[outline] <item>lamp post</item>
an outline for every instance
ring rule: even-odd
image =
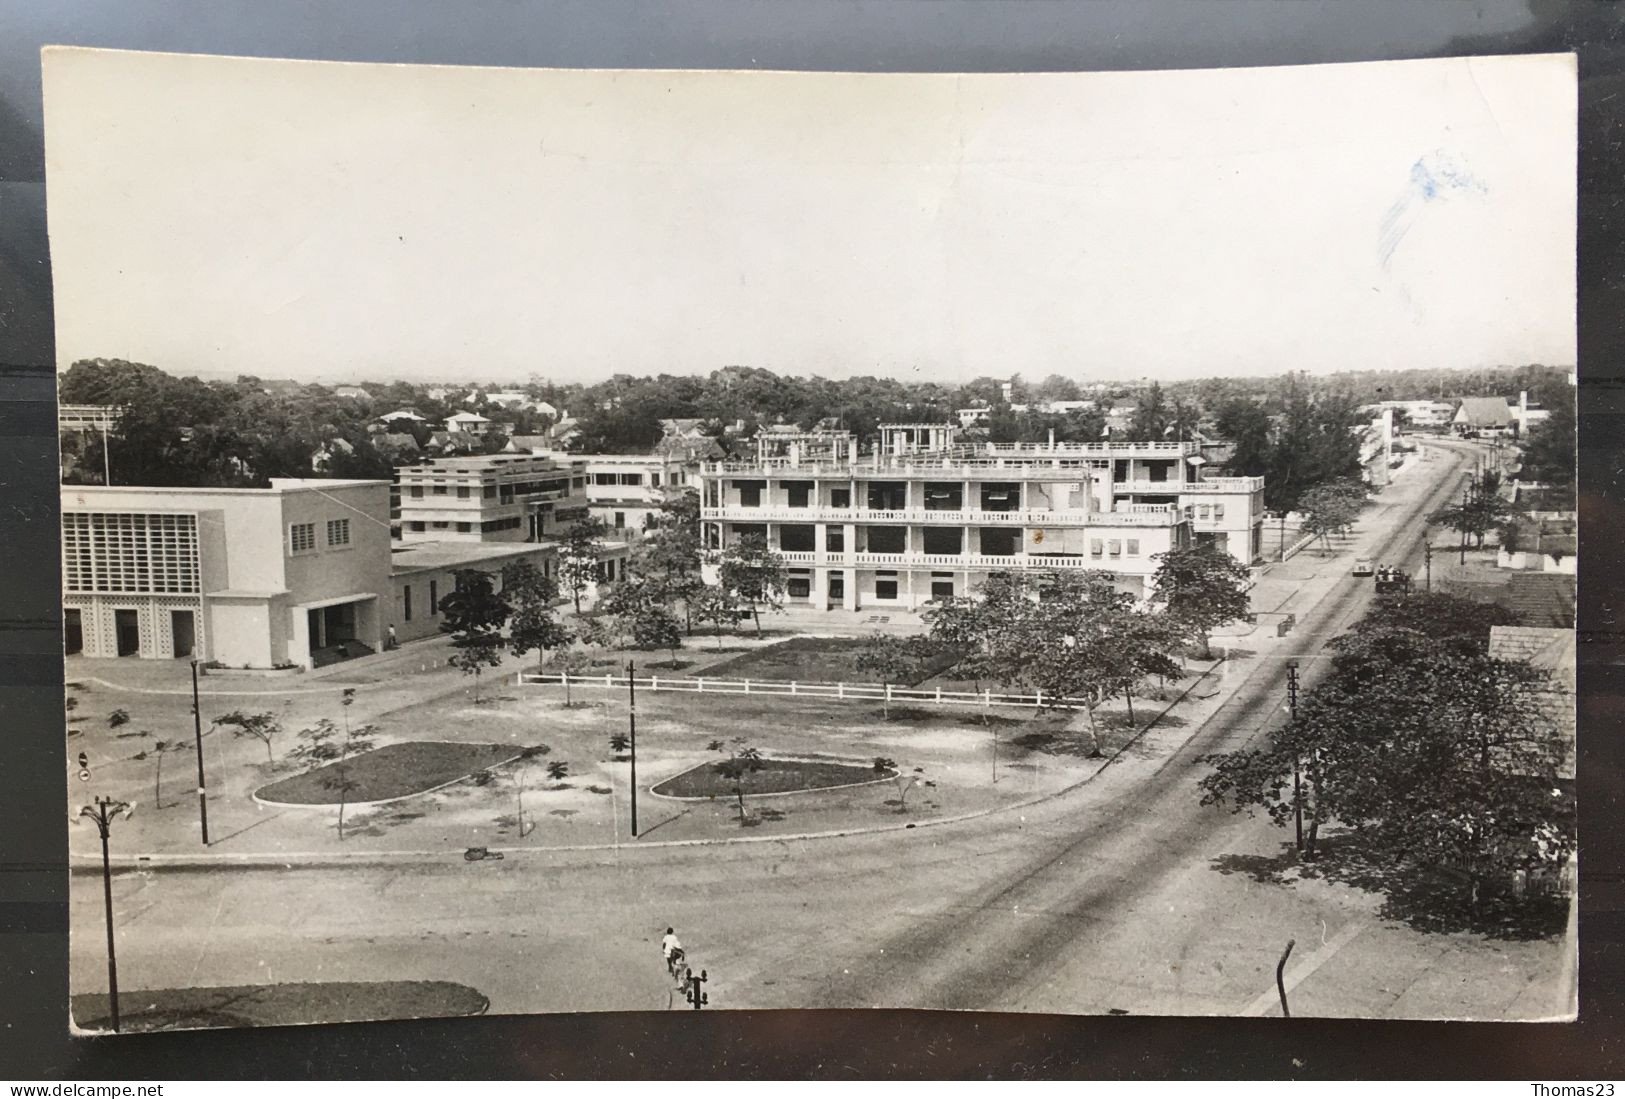
[[[708,1004],[708,994],[704,992],[703,987],[708,980],[707,972],[703,970],[696,976],[689,970],[685,983],[685,998],[696,1011]]]
[[[1430,531],[1425,528],[1424,537],[1425,586],[1427,591],[1431,592],[1431,563],[1432,553]]]
[[[1303,847],[1303,835],[1300,770],[1298,757],[1295,751],[1293,759],[1294,818],[1297,849],[1301,851]],[[1298,665],[1296,661],[1287,661],[1287,686],[1290,717],[1295,720],[1299,682],[1298,677]]]
[[[135,805],[97,796],[94,800],[94,806],[83,806],[80,811],[80,818],[88,817],[96,824],[101,842],[108,963],[108,983],[111,1023],[114,1033],[120,1031],[116,954],[111,886],[109,840],[113,820],[122,815],[127,820]]]
[[[636,759],[636,716],[635,693],[635,663],[629,659],[627,666],[627,680],[629,704],[628,718],[629,724],[630,790],[630,826],[632,839],[638,837]]]
[[[206,847],[209,843],[207,817],[206,785],[205,780],[198,682],[198,661],[194,658],[191,663],[194,726],[197,763],[197,791],[199,803],[201,834],[202,842]]]

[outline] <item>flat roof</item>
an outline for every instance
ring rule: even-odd
[[[391,547],[391,574],[420,571],[428,569],[468,567],[487,562],[502,562],[542,551],[557,550],[557,542],[503,543],[444,541],[424,541],[420,542],[404,542]]]
[[[235,487],[60,485],[61,496],[65,501],[75,495],[107,497],[125,495],[165,495],[180,498],[202,496],[262,496],[301,491],[329,491],[335,489],[365,486],[389,487],[392,482],[384,480],[309,478],[273,478],[269,488]]]

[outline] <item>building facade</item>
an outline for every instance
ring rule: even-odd
[[[506,453],[442,458],[397,470],[400,493],[400,532],[402,541],[537,542],[557,537],[564,527],[587,514],[586,473],[580,461],[547,455]]]
[[[785,559],[790,572],[789,601],[822,609],[919,606],[929,600],[970,593],[994,570],[1078,568],[1110,571],[1125,590],[1143,597],[1159,553],[1196,543],[1210,543],[1250,565],[1262,549],[1262,477],[1204,478],[1199,443],[1159,441],[1076,444],[957,444],[955,428],[943,425],[882,425],[878,449],[837,459],[758,458],[749,462],[711,462],[702,469],[702,525],[707,547],[720,550],[756,534]]]
[[[600,520],[618,536],[637,537],[658,518],[661,504],[670,492],[690,487],[697,468],[674,455],[650,454],[585,455],[575,460],[585,473],[585,495],[588,512]]]
[[[390,555],[388,482],[274,478],[268,489],[63,486],[62,493],[63,597],[67,651],[107,657],[190,658],[236,667],[315,666],[326,654],[340,658],[378,649],[382,641]]]

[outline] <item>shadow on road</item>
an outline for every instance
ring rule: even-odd
[[[1364,837],[1350,831],[1321,837],[1317,859],[1306,863],[1290,841],[1282,843],[1279,855],[1228,854],[1211,859],[1211,867],[1223,875],[1243,874],[1262,884],[1290,886],[1301,880],[1320,878],[1384,896],[1378,917],[1405,924],[1418,931],[1442,934],[1471,933],[1494,939],[1524,941],[1552,938],[1562,935],[1568,914],[1568,898],[1560,895],[1514,895],[1510,888],[1492,891],[1482,888],[1475,902],[1470,885],[1461,875],[1412,865],[1397,865],[1371,849]]]

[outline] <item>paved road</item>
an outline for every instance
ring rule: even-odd
[[[664,1009],[672,1000],[656,944],[667,923],[677,925],[695,964],[711,971],[713,1004],[731,1007],[882,1006],[1088,1012],[1264,1013],[1275,1010],[1272,971],[1286,937],[1300,942],[1289,972],[1295,1014],[1493,1015],[1550,1013],[1551,990],[1528,974],[1555,967],[1556,946],[1544,943],[1489,947],[1470,939],[1422,935],[1372,919],[1372,897],[1319,883],[1263,885],[1250,872],[1279,851],[1285,835],[1264,823],[1199,807],[1194,789],[1202,754],[1241,743],[1276,716],[1285,652],[1259,656],[1235,697],[1176,754],[1110,767],[1084,790],[1026,811],[940,828],[829,840],[596,853],[541,853],[481,864],[137,873],[116,880],[124,988],[287,980],[446,979],[473,985],[491,997],[493,1012]],[[1354,545],[1385,561],[1408,560],[1420,529],[1414,519],[1457,488],[1456,459],[1441,458],[1426,469],[1429,492],[1394,492],[1407,503],[1382,505]],[[74,989],[95,990],[102,979],[99,882],[76,873],[73,890]],[[1299,613],[1298,652],[1305,661],[1365,605],[1370,583],[1339,577],[1319,606]],[[1346,558],[1291,562],[1312,590],[1346,573]]]

